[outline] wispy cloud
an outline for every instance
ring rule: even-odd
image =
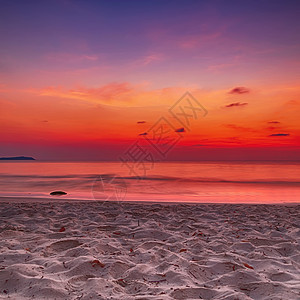
[[[144,65],[148,65],[152,63],[152,62],[159,61],[163,60],[163,55],[161,54],[157,54],[158,53],[154,54],[151,54],[146,56],[140,60],[141,64]]]
[[[290,136],[290,134],[286,133],[278,133],[276,134],[272,134],[268,136],[271,137],[279,137],[286,136]]]
[[[110,102],[114,100],[121,101],[127,101],[131,98],[127,96],[134,91],[134,87],[132,87],[127,81],[122,83],[110,83],[100,87],[96,88],[91,88],[81,87],[74,89],[65,89],[61,87],[47,87],[37,91],[40,95],[45,96],[55,96],[63,98],[80,99],[89,101]]]
[[[80,86],[72,88],[68,88],[64,86],[50,86],[38,89],[26,89],[25,92],[41,96],[48,96],[62,98],[83,100],[92,103],[111,105],[144,107],[148,106],[157,107],[167,106],[169,102],[171,105],[177,97],[187,91],[187,89],[183,87],[174,87],[158,89],[149,89],[148,83],[143,82],[138,84],[134,84],[129,82],[112,82],[96,87],[92,87]]]
[[[256,130],[252,129],[252,128],[240,126],[235,124],[224,124],[223,126],[228,128],[240,131],[252,132],[256,132]]]
[[[248,88],[244,87],[236,87],[234,88],[227,93],[232,94],[245,94],[250,92],[250,90]]]
[[[209,42],[214,41],[221,37],[222,33],[221,31],[216,31],[218,32],[206,33],[200,34],[179,38],[178,43],[178,45],[182,48],[187,49],[191,49],[198,48],[202,46],[207,44]]]
[[[180,30],[170,28],[152,27],[148,34],[148,38],[153,42],[160,45],[160,49],[168,50],[168,55],[173,54],[173,52],[177,50],[190,51],[196,50],[201,48],[203,49],[207,49],[221,43],[224,38],[225,27],[227,27],[223,25],[211,30],[204,28],[187,32]],[[194,26],[199,26],[198,20],[196,25]],[[170,52],[170,48],[172,51]]]
[[[233,67],[237,65],[236,63],[224,63],[220,64],[217,64],[208,66],[208,69],[209,71],[218,72],[222,70],[225,70],[229,68]]]
[[[122,67],[124,67],[130,70],[133,69],[143,67],[145,67],[152,64],[160,62],[164,60],[165,60],[165,56],[163,54],[159,53],[149,53],[151,54],[146,54],[141,56],[136,59],[130,60]]]
[[[234,103],[232,103],[225,106],[227,108],[236,107],[240,107],[248,105],[248,103],[244,103],[236,102]]]
[[[269,121],[268,124],[280,124],[280,122],[278,121]]]
[[[84,54],[70,53],[66,53],[60,52],[62,53],[50,53],[46,54],[45,58],[48,60],[55,62],[71,63],[92,61],[96,61],[99,60],[99,56],[94,54]]]

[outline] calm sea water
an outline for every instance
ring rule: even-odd
[[[58,199],[103,200],[121,200],[191,202],[265,203],[300,202],[300,162],[175,162],[156,163],[146,174],[141,166],[139,174],[142,178],[137,177],[138,173],[134,173],[126,165],[122,166],[120,162],[35,162],[0,162],[0,197],[30,197]],[[68,194],[64,196],[50,196],[49,193],[58,190],[64,191]]]

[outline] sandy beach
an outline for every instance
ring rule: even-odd
[[[162,204],[83,202],[33,202],[26,198],[26,203],[2,201],[0,211],[0,299],[184,299],[300,299],[300,205],[194,204]]]

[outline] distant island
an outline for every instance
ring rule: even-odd
[[[0,157],[0,160],[35,160],[35,158],[31,157],[20,156],[16,157]]]

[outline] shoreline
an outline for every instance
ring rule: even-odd
[[[178,205],[182,204],[191,205],[203,205],[216,204],[239,205],[284,205],[295,206],[300,205],[300,201],[298,202],[260,202],[262,203],[256,202],[231,202],[227,201],[221,202],[214,201],[208,202],[191,202],[185,201],[181,202],[177,201],[161,201],[153,200],[155,201],[143,200],[124,200],[120,201],[112,200],[105,200],[81,199],[50,197],[52,196],[46,197],[18,196],[0,196],[0,203],[6,202],[19,203],[65,203],[63,202],[70,203],[98,203],[96,202],[105,203],[127,203],[151,205],[151,204],[174,205]]]

